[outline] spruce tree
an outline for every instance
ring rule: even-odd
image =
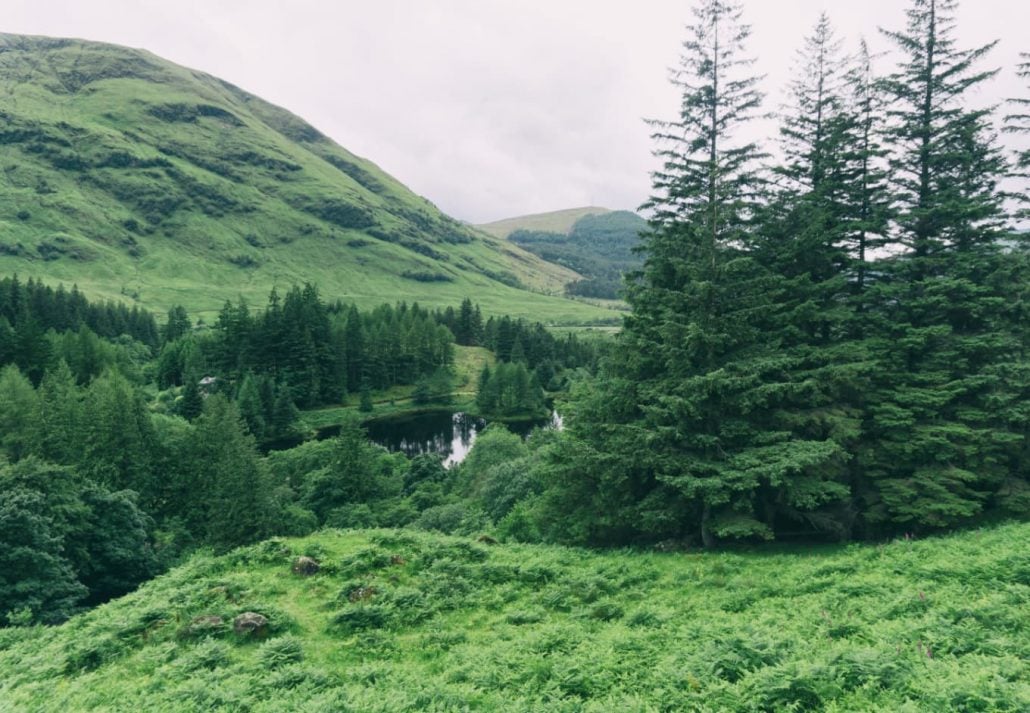
[[[782,407],[802,385],[791,384],[790,357],[780,352],[777,326],[785,289],[790,286],[761,261],[761,235],[754,223],[764,194],[760,147],[745,140],[748,123],[759,113],[762,97],[744,49],[750,30],[742,21],[739,4],[708,0],[697,8],[674,82],[683,92],[679,119],[653,123],[664,167],[653,175],[651,231],[644,236],[646,259],[641,276],[627,288],[633,310],[600,385],[571,415],[568,426],[585,462],[572,464],[557,478],[567,490],[567,508],[586,520],[575,525],[588,539],[605,541],[637,537],[698,536],[707,547],[721,538],[771,537],[780,500],[797,510],[810,510],[841,496],[841,486],[820,476],[840,459],[840,446],[823,436],[798,437]],[[791,487],[799,475],[813,476],[800,487]]]
[[[39,407],[38,397],[30,382],[13,363],[0,370],[0,448],[12,461],[16,461],[38,451],[40,434]]]
[[[876,377],[867,395],[863,443],[857,459],[863,477],[858,485],[866,522],[872,530],[949,526],[978,514],[1006,480],[1008,468],[1005,453],[1018,438],[991,403],[1007,389],[1001,374],[1018,367],[1020,344],[1003,312],[1014,288],[1027,280],[1012,273],[1002,242],[1005,218],[998,182],[1005,169],[991,127],[991,110],[968,107],[971,93],[996,72],[978,67],[995,43],[963,50],[955,43],[955,0],[911,0],[906,30],[884,33],[901,50],[901,63],[885,84],[892,100],[892,190],[898,201],[897,224],[890,241],[891,256],[878,262],[879,277],[869,293],[869,330],[876,334]]]
[[[83,415],[82,404],[82,394],[69,367],[62,359],[57,365],[46,373],[38,391],[40,435],[39,452],[42,457],[55,463],[72,464],[78,460]]]
[[[1012,171],[1013,177],[1025,188],[1026,182],[1030,180],[1030,146],[1026,142],[1030,137],[1030,53],[1020,53],[1021,61],[1016,68],[1016,74],[1024,82],[1026,95],[1009,99],[1012,112],[1006,115],[1004,130],[1008,133],[1017,135],[1025,140],[1022,148],[1017,148]],[[1025,220],[1030,218],[1030,194],[1025,190],[1016,194],[1015,198],[1020,202],[1020,216]]]
[[[846,76],[846,96],[847,108],[841,123],[844,154],[838,183],[842,204],[840,233],[848,255],[848,278],[856,297],[853,306],[859,312],[863,311],[864,293],[874,252],[884,243],[892,210],[892,200],[888,186],[884,140],[885,125],[884,116],[886,99],[873,70],[873,61],[864,38]]]
[[[296,424],[300,417],[300,413],[294,402],[289,388],[285,384],[281,383],[275,387],[274,395],[267,423],[268,430],[267,437],[271,439],[284,439],[293,436],[297,433]]]
[[[199,416],[203,408],[204,398],[200,390],[200,372],[193,370],[188,370],[184,376],[184,382],[180,399],[177,404],[177,408],[179,415],[188,420],[192,420]]]
[[[206,541],[219,550],[224,550],[261,539],[271,533],[273,526],[274,504],[269,476],[256,448],[254,438],[249,434],[237,408],[222,395],[216,394],[207,399],[202,415],[197,419],[192,458],[193,466],[202,476],[199,480],[204,489],[203,505],[207,516]]]
[[[374,409],[374,403],[372,397],[371,388],[368,380],[364,379],[361,384],[359,399],[359,411],[366,413],[371,413]]]
[[[166,322],[161,331],[162,341],[166,344],[177,340],[189,334],[192,329],[192,324],[184,307],[178,305],[169,310]]]
[[[241,383],[236,399],[237,406],[243,419],[247,426],[250,433],[259,441],[266,439],[267,424],[266,419],[267,411],[263,402],[258,384],[258,380],[252,373],[248,372]]]
[[[109,371],[94,381],[87,390],[83,410],[88,417],[83,419],[83,447],[79,463],[81,472],[113,490],[130,489],[140,495],[142,502],[149,505],[156,490],[151,460],[155,451],[156,437],[149,413],[140,395],[120,373]]]
[[[827,15],[824,11],[799,52],[789,89],[791,102],[785,114],[781,131],[785,160],[780,172],[797,188],[817,192],[832,171],[829,164],[837,159],[833,154],[838,150],[833,126],[844,109],[843,91],[845,62],[841,50],[841,44]]]

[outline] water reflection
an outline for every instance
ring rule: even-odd
[[[365,424],[370,440],[392,451],[405,453],[409,457],[426,454],[439,454],[446,468],[461,462],[469,454],[477,434],[488,424],[485,420],[462,412],[452,413],[444,411],[424,413],[372,420]],[[555,412],[548,418],[506,424],[509,430],[525,437],[535,428],[541,426],[562,427],[561,417]]]
[[[471,448],[477,432],[486,426],[485,421],[464,413],[430,412],[390,418],[372,420],[366,424],[369,439],[390,450],[402,452],[410,457],[433,453],[443,456],[445,465],[449,466],[464,459]]]

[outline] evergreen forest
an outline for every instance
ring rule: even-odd
[[[349,298],[340,281],[279,283],[258,306],[250,283],[217,311],[198,309],[195,296],[160,310],[97,296],[33,271],[0,277],[0,710],[214,711],[1027,711],[1030,696],[1030,148],[1030,53],[1016,66],[997,66],[996,43],[965,44],[957,0],[906,0],[905,24],[880,30],[889,54],[846,42],[827,12],[815,18],[796,55],[785,106],[771,107],[742,2],[696,0],[671,79],[680,97],[677,115],[647,121],[658,160],[642,215],[621,211],[581,216],[567,232],[515,229],[507,241],[564,271],[566,293],[591,320],[614,303],[624,316],[617,331],[530,318],[554,293],[501,309],[519,285],[491,272],[502,292],[439,293],[423,304],[384,290],[377,304]],[[452,451],[409,453],[370,440],[372,424],[427,413],[455,418]],[[983,89],[1000,76],[1018,79],[1022,92],[998,106],[983,102]],[[472,227],[439,223],[473,245]],[[773,111],[777,134],[760,141]],[[431,270],[413,281],[448,282]]]

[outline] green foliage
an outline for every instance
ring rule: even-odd
[[[203,488],[193,496],[193,504],[202,514],[205,524],[205,540],[218,549],[224,550],[261,539],[271,533],[274,527],[275,504],[267,468],[258,455],[253,437],[248,434],[244,423],[235,405],[217,393],[206,400],[203,412],[196,422],[196,432],[192,446],[191,463],[196,481]]]
[[[62,539],[54,533],[52,520],[47,515],[44,497],[37,492],[6,486],[0,491],[0,582],[0,599],[4,604],[6,623],[26,623],[33,621],[56,623],[65,619],[75,611],[75,605],[86,595],[86,588],[78,582],[70,565],[62,556]]]
[[[528,455],[529,451],[522,438],[508,430],[502,424],[492,424],[478,435],[471,451],[461,466],[462,476],[468,492],[474,494],[480,491],[488,474],[493,468],[516,461]]]
[[[548,261],[566,267],[582,275],[586,278],[566,284],[567,294],[594,298],[615,299],[620,296],[623,275],[640,267],[643,259],[633,251],[639,245],[639,235],[647,226],[646,222],[635,214],[624,210],[583,216],[574,223],[567,234],[519,229],[510,233],[506,238]]]
[[[16,365],[11,364],[0,370],[0,447],[14,460],[24,457],[36,450],[40,436],[39,409],[39,401],[31,383],[21,373]]]
[[[304,657],[302,642],[294,636],[283,636],[263,642],[259,650],[259,657],[263,665],[269,669],[277,669],[285,666],[302,662]]]
[[[83,409],[90,416],[84,420],[82,447],[79,466],[83,474],[113,489],[132,489],[146,499],[150,499],[155,486],[152,460],[155,449],[155,436],[151,419],[141,396],[119,372],[109,371],[91,383],[85,394]]]
[[[1028,527],[1010,524],[949,537],[879,544],[738,553],[593,552],[551,546],[493,545],[414,531],[324,532],[306,539],[245,548],[218,559],[202,554],[130,595],[56,627],[0,633],[0,699],[15,709],[58,707],[69,711],[121,708],[198,711],[221,707],[265,711],[327,707],[384,713],[403,709],[450,710],[472,705],[481,710],[1023,710],[1027,704],[1027,618],[1023,613]],[[278,633],[259,645],[231,634],[232,618],[246,610],[268,615]],[[290,575],[292,557],[307,550],[338,566],[309,579]],[[214,616],[222,623],[207,635],[180,639],[181,628]]]
[[[448,369],[439,369],[416,382],[412,397],[414,403],[419,405],[434,404],[447,404],[452,400],[453,376]]]
[[[356,422],[349,422],[342,425],[340,434],[321,450],[317,469],[308,471],[304,476],[300,487],[302,503],[319,517],[320,522],[331,520],[334,512],[347,506],[367,503],[400,493],[401,479],[395,469],[396,460],[366,440],[364,431]],[[372,524],[352,521],[345,524],[352,527]]]
[[[545,410],[543,390],[535,376],[531,374],[523,362],[499,363],[493,371],[485,367],[480,377],[476,402],[479,409],[484,415],[505,417],[520,416],[537,417]]]
[[[30,457],[0,470],[0,496],[3,500],[0,530],[0,551],[5,552],[4,579],[0,584],[9,620],[14,612],[26,610],[31,621],[53,623],[72,615],[78,603],[99,603],[132,590],[156,572],[157,561],[150,542],[151,521],[136,505],[134,494],[126,491],[111,492],[80,476],[67,467],[55,466]]]
[[[825,14],[805,42],[781,128],[784,160],[773,168],[777,183],[766,182],[758,147],[741,139],[762,97],[744,51],[749,32],[738,3],[710,0],[699,5],[674,82],[684,94],[678,119],[654,124],[664,167],[654,175],[651,229],[644,237],[646,264],[627,294],[633,311],[598,379],[573,396],[563,443],[532,466],[545,491],[518,509],[513,525],[560,541],[600,544],[686,540],[712,546],[721,541],[803,536],[842,539],[917,532],[969,523],[992,510],[1027,513],[1025,401],[1028,392],[1024,300],[1030,262],[1021,238],[1008,232],[1001,181],[1007,171],[992,130],[992,111],[966,105],[974,90],[995,73],[978,67],[993,45],[961,50],[955,41],[954,0],[912,0],[905,31],[885,33],[900,49],[900,64],[886,80],[876,80],[866,48],[847,67]],[[486,379],[481,399],[495,398]]]

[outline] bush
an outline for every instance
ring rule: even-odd
[[[268,669],[278,669],[287,665],[301,662],[304,657],[301,643],[297,638],[290,636],[284,636],[266,641],[259,647],[258,656],[263,666]]]
[[[228,665],[231,661],[231,646],[221,641],[209,639],[194,646],[192,650],[180,657],[179,664],[184,671],[190,672],[204,669],[211,670]]]
[[[465,503],[454,503],[427,508],[412,524],[414,528],[441,532],[447,534],[471,534],[482,529],[484,522],[482,512]]]
[[[393,610],[387,607],[376,605],[365,605],[342,611],[336,614],[332,619],[332,626],[342,633],[356,633],[361,631],[385,628],[391,622],[393,615]]]
[[[371,528],[377,526],[377,518],[370,505],[363,503],[352,503],[334,509],[326,515],[325,527],[345,529],[352,528]]]
[[[489,467],[481,478],[480,497],[487,515],[495,522],[500,521],[520,502],[540,491],[530,473],[531,463],[527,457]]]

